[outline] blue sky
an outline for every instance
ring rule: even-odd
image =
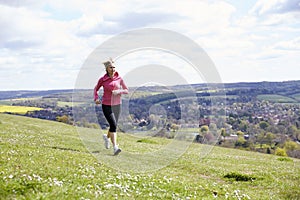
[[[63,1],[55,0],[36,1],[32,0],[0,0],[0,69],[1,73],[0,90],[43,89],[72,89],[84,62],[97,47],[107,40],[123,32],[141,28],[152,27],[170,30],[186,36],[201,46],[213,61],[223,82],[283,81],[292,80],[300,80],[300,0],[250,0],[246,1],[226,0],[189,0],[185,1],[177,0],[168,1],[164,0],[136,1],[120,0],[111,1],[107,0],[67,0]],[[119,72],[124,76],[135,68],[151,64],[162,65],[170,65],[192,83],[206,82],[194,74],[191,68],[185,63],[171,55],[164,55],[159,52],[148,51],[144,52],[136,52],[123,57],[117,63]],[[100,63],[99,68],[99,77],[103,70]]]

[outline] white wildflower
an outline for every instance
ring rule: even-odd
[[[251,199],[247,194],[244,194],[242,195],[244,198]]]
[[[58,180],[56,179],[58,178],[54,178],[53,181],[54,185],[59,186],[61,187],[63,184],[63,182]]]
[[[227,192],[226,191],[225,198],[227,199],[229,197],[229,193]]]

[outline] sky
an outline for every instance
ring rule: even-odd
[[[244,82],[300,80],[300,0],[246,0],[242,1],[232,0],[151,0],[147,1],[129,0],[63,0],[0,0],[0,69],[1,73],[0,84],[0,90],[37,90],[60,89],[74,89],[80,72],[91,54],[104,43],[125,32],[148,28],[155,28],[172,31],[188,38],[200,46],[212,61],[223,83]],[[187,83],[201,83],[206,81],[205,77],[198,75],[193,66],[174,52],[168,52],[155,49],[140,49],[119,56],[116,60],[117,70],[132,87],[137,83],[141,85],[149,84],[125,79],[133,79],[130,73],[146,66],[166,66],[182,76]],[[99,71],[92,70],[88,86],[92,88],[103,73],[103,67],[99,60]],[[133,73],[134,77],[142,79],[152,70],[146,70],[144,75],[141,71],[137,74]]]

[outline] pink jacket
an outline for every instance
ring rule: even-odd
[[[121,95],[124,94],[128,94],[128,89],[123,79],[119,76],[118,72],[115,72],[113,78],[111,78],[106,74],[99,79],[97,84],[94,89],[94,101],[95,101],[99,98],[98,93],[98,91],[102,86],[104,91],[103,93],[102,100],[102,104],[107,105],[117,105],[121,104]],[[115,90],[117,94],[113,94],[112,91]]]

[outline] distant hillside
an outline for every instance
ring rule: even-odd
[[[0,91],[0,100],[9,99],[21,98],[38,97],[44,96],[61,93],[69,93],[74,91],[71,89],[66,89],[64,90],[36,90],[38,91],[32,90],[25,90],[7,91]]]
[[[231,95],[236,94],[243,91],[242,94],[254,96],[252,95],[269,94],[275,94],[287,96],[294,98],[295,96],[298,97],[300,96],[300,80],[295,81],[271,82],[250,82],[228,83],[224,83],[223,85],[227,95]],[[9,99],[21,98],[38,97],[43,97],[55,94],[67,94],[69,93],[71,97],[74,89],[66,89],[58,90],[27,90],[5,91],[0,91],[0,100]],[[166,87],[160,86],[149,86],[135,87],[131,88],[131,91],[139,90],[137,91],[143,91],[154,94],[157,93],[165,93],[175,91],[184,91],[192,88],[195,90],[204,91],[202,90],[208,89],[208,85],[204,83],[200,83],[202,84],[182,85],[170,86]],[[92,88],[88,89],[92,92]]]

